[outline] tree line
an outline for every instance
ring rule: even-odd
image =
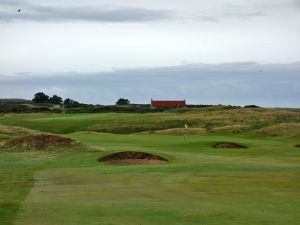
[[[73,106],[77,106],[82,104],[77,101],[73,100],[69,98],[63,100],[63,98],[57,95],[54,95],[51,97],[42,92],[39,92],[35,94],[33,99],[31,100],[35,103],[48,103],[58,105]],[[116,103],[116,105],[126,105],[130,104],[130,101],[128,99],[124,98],[119,98]]]
[[[44,93],[43,92],[39,92],[35,94],[33,99],[31,100],[35,103],[48,103],[58,105],[79,105],[80,103],[69,98],[63,100],[63,98],[57,95],[52,95],[54,96],[50,97]]]

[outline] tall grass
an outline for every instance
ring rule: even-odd
[[[143,132],[151,132],[174,129],[184,129],[184,124],[188,124],[189,128],[199,128],[203,133],[203,129],[208,133],[250,133],[274,136],[277,133],[284,136],[299,136],[300,110],[282,109],[265,109],[233,108],[229,109],[219,108],[203,108],[203,109],[175,110],[159,113],[110,113],[86,114],[8,114],[0,119],[0,124],[19,126],[41,131],[64,134],[76,132],[89,131],[122,134],[129,134]],[[276,128],[281,129],[280,133],[276,132]]]

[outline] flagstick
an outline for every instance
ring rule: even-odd
[[[184,127],[185,128],[184,131],[184,141],[185,143],[186,135],[186,131],[188,127],[186,123]]]

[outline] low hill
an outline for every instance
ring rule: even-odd
[[[29,104],[33,102],[30,100],[25,99],[11,98],[3,98],[1,99],[0,100],[0,104]]]
[[[168,134],[182,135],[184,133],[190,134],[205,133],[241,133],[254,134],[266,136],[300,136],[300,110],[296,109],[236,108],[229,108],[229,109],[209,107],[210,108],[196,109],[172,110],[159,113],[105,113],[83,114],[49,114],[45,113],[35,114],[6,114],[0,118],[0,124],[17,126],[47,132],[63,134],[86,131],[121,134],[128,134],[144,132],[158,132]],[[186,123],[189,128],[184,128]]]

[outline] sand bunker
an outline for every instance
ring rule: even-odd
[[[226,142],[222,142],[224,143],[218,143],[213,145],[214,148],[246,148],[248,147],[239,144]]]
[[[78,145],[79,145],[79,143],[69,138],[65,138],[60,136],[54,135],[42,134],[39,134],[35,135],[29,135],[21,137],[16,138],[6,144],[10,147],[14,147],[17,148],[19,147],[24,148],[28,148],[38,150],[46,149],[51,148],[55,148],[72,147]]]
[[[153,154],[141,152],[131,151],[123,151],[125,152],[120,152],[114,153],[103,157],[98,161],[110,164],[162,164],[167,163],[167,159],[164,158],[160,156]]]

